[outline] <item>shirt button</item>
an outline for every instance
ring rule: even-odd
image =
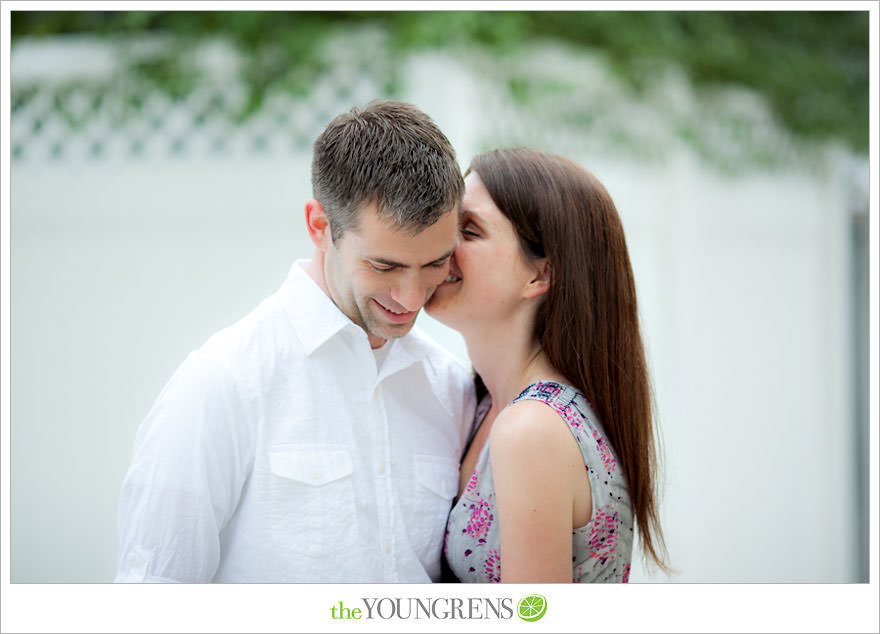
[[[390,543],[386,542],[384,546],[384,549],[386,554],[390,554],[390,552],[391,548]]]
[[[383,475],[385,472],[385,467],[384,463],[383,463],[379,465],[378,470],[378,474]]]

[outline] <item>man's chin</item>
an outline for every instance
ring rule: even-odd
[[[365,319],[364,329],[374,338],[389,339],[399,338],[406,335],[413,327],[421,309],[412,312],[407,320],[402,321],[401,316],[385,310],[383,306],[375,300],[371,300],[370,304],[361,309],[361,313]]]
[[[409,333],[415,324],[416,318],[414,317],[408,322],[400,324],[383,324],[380,326],[375,326],[370,329],[370,334],[374,337],[385,339],[393,339],[402,337]]]

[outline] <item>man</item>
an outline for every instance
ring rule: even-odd
[[[248,582],[425,582],[441,578],[440,558],[446,518],[458,485],[458,463],[476,403],[466,369],[412,327],[420,309],[446,277],[455,243],[463,182],[449,141],[426,115],[407,103],[384,101],[336,117],[315,142],[312,169],[313,196],[305,205],[306,226],[316,249],[312,260],[295,262],[284,285],[241,321],[218,333],[189,356],[167,384],[137,434],[133,460],[123,486],[119,511],[120,546],[117,581]]]

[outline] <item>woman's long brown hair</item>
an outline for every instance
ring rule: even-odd
[[[474,158],[467,172],[477,172],[498,208],[513,223],[525,252],[531,257],[548,257],[552,283],[537,314],[534,332],[550,363],[582,391],[595,411],[622,465],[644,552],[665,571],[665,549],[657,509],[657,454],[654,437],[653,402],[639,323],[634,278],[620,217],[608,192],[590,172],[566,158],[523,148],[493,150]]]

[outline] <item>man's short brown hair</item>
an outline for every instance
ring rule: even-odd
[[[315,142],[313,148],[312,175],[313,195],[322,205],[329,220],[334,243],[346,230],[359,228],[361,208],[375,203],[378,214],[395,226],[415,234],[432,225],[445,213],[454,209],[463,196],[463,179],[450,142],[430,118],[413,105],[402,101],[372,101],[362,109],[355,108],[334,118]]]

